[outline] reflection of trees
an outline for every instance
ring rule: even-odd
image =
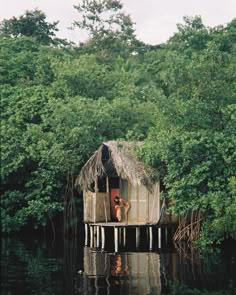
[[[7,290],[5,294],[19,294],[20,292],[23,294],[60,294],[62,287],[62,285],[58,279],[61,273],[63,263],[61,258],[56,257],[55,249],[49,247],[45,241],[38,243],[38,240],[31,240],[23,243],[18,239],[13,239],[8,238],[2,239],[1,256],[1,277],[4,288],[2,294],[4,294],[4,289]]]
[[[236,294],[236,288],[235,288],[231,285],[228,286],[227,289],[218,290],[210,291],[205,289],[201,290],[199,290],[195,288],[193,288],[182,283],[176,283],[171,286],[171,288],[170,292],[167,293],[170,295],[231,295]]]
[[[175,243],[175,248],[177,249],[179,261],[178,266],[178,272],[179,276],[178,280],[182,282],[193,282],[197,281],[200,282],[204,281],[204,275],[202,262],[198,248],[192,247],[188,244],[184,242],[184,243],[178,242],[180,243]]]
[[[77,248],[78,243],[77,238],[72,238],[74,239],[68,240],[64,239],[64,272],[65,276],[64,276],[66,295],[70,295],[74,294],[74,278],[78,264],[77,266],[78,260],[77,262],[78,254],[78,246]]]
[[[161,273],[163,294],[200,295],[200,294],[207,295],[236,294],[236,287],[233,278],[235,274],[235,253],[229,255],[228,259],[223,258],[221,254],[216,251],[207,255],[201,256],[197,248],[192,247],[184,242],[175,244],[178,253],[161,253]]]

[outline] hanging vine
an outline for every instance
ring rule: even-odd
[[[78,218],[77,214],[75,198],[74,193],[74,176],[69,170],[67,176],[67,181],[64,198],[64,210],[63,214],[64,224],[63,222],[64,228],[64,236],[66,237],[70,235],[71,233],[72,237],[77,237],[77,222]]]

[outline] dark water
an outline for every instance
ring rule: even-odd
[[[83,238],[76,240],[68,240],[64,241],[58,236],[55,241],[46,237],[38,238],[30,236],[18,238],[3,238],[1,248],[1,295],[20,294],[79,294],[116,295],[148,295],[170,294],[193,295],[221,295],[236,294],[236,253],[235,244],[229,242],[220,252],[211,254],[201,259],[196,250],[190,249],[184,244],[175,249],[169,245],[160,250],[155,248],[151,253],[144,244],[140,251],[130,247],[117,254],[113,253],[109,250],[104,252],[83,246]]]

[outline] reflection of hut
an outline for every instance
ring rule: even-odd
[[[135,252],[131,253],[121,253],[117,255],[105,252],[99,252],[91,251],[90,248],[84,247],[84,269],[83,282],[81,282],[81,286],[83,286],[83,294],[90,294],[87,290],[94,290],[94,294],[119,294],[134,294],[138,295],[149,294],[161,294],[160,256],[156,253],[139,253]]]
[[[160,203],[159,181],[153,181],[151,177],[153,171],[138,160],[135,154],[135,148],[139,147],[142,143],[135,143],[112,141],[103,143],[87,162],[82,169],[75,183],[83,190],[84,204],[84,221],[90,223],[115,221],[114,197],[119,196],[131,204],[131,208],[129,212],[129,223],[155,223],[159,220]]]

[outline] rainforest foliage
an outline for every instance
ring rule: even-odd
[[[136,39],[134,25],[129,15],[124,14],[121,1],[84,1],[74,8],[78,11],[78,20],[72,20],[74,29],[82,29],[88,32],[90,37],[87,41],[76,45],[69,41],[56,38],[57,22],[47,23],[45,14],[39,10],[27,11],[22,17],[1,21],[0,26],[0,85],[1,107],[1,223],[3,232],[16,232],[29,227],[35,228],[44,227],[62,213],[68,172],[77,175],[84,163],[103,141],[120,139],[145,142],[138,154],[148,164],[157,169],[164,188],[164,196],[174,200],[172,211],[183,216],[190,209],[201,209],[206,218],[202,233],[202,242],[219,241],[227,237],[235,237],[236,227],[236,88],[235,80],[236,76],[235,44],[236,40],[236,18],[227,25],[210,28],[205,26],[200,17],[185,17],[182,24],[177,25],[178,31],[166,43],[154,46],[147,45]]]

